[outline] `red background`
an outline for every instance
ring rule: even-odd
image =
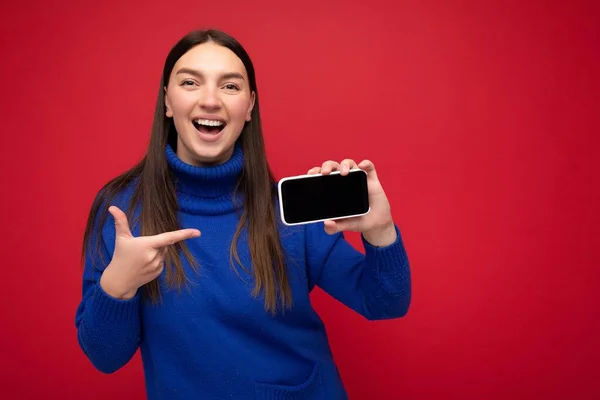
[[[414,292],[412,308],[404,319],[370,323],[317,290],[314,303],[327,325],[336,358],[351,399],[499,399],[552,398],[591,399],[600,396],[599,302],[600,298],[599,212],[599,14],[594,2],[369,1],[359,5],[343,2],[309,1],[301,3],[257,2],[130,1],[125,5],[114,2],[3,2],[0,13],[3,144],[0,162],[2,177],[2,310],[0,397],[14,399],[55,398],[107,399],[144,399],[143,377],[139,357],[110,377],[95,371],[78,347],[73,315],[80,298],[79,249],[86,216],[95,193],[106,180],[129,167],[143,154],[148,138],[163,61],[170,47],[191,28],[211,26],[228,30],[246,46],[256,65],[269,159],[278,177],[301,173],[327,159],[373,159],[388,195],[412,261]]]

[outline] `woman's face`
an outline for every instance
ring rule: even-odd
[[[177,155],[183,161],[191,165],[202,166],[223,163],[231,157],[235,143],[239,137],[246,122],[250,120],[252,109],[254,105],[255,95],[250,88],[246,70],[241,60],[230,49],[211,42],[207,42],[192,48],[177,61],[171,73],[165,92],[166,116],[173,118],[178,137],[177,142]]]

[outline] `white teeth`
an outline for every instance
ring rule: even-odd
[[[203,119],[198,119],[193,122],[195,122],[200,125],[209,126],[222,126],[223,124],[223,122],[222,121]]]

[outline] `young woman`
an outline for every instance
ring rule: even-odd
[[[311,306],[309,294],[315,285],[370,320],[402,317],[410,307],[411,287],[409,265],[398,228],[393,222],[388,201],[371,161],[328,161],[308,172],[327,174],[337,169],[345,176],[352,167],[366,170],[371,212],[361,217],[293,227],[284,226],[277,218],[276,185],[265,157],[257,88],[253,65],[247,53],[235,39],[220,31],[210,30],[190,32],[175,45],[166,58],[147,155],[135,166],[103,187],[93,203],[84,237],[83,297],[75,315],[80,346],[97,370],[110,374],[125,365],[137,350],[141,350],[148,399],[343,399],[347,397],[331,353],[323,323]],[[361,231],[365,254],[356,251],[343,237],[343,230]]]

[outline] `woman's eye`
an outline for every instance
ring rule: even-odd
[[[239,87],[233,84],[229,84],[225,85],[225,87],[227,90],[239,90]]]
[[[182,82],[182,85],[185,86],[193,85],[194,83],[195,82],[188,80],[186,80]]]

